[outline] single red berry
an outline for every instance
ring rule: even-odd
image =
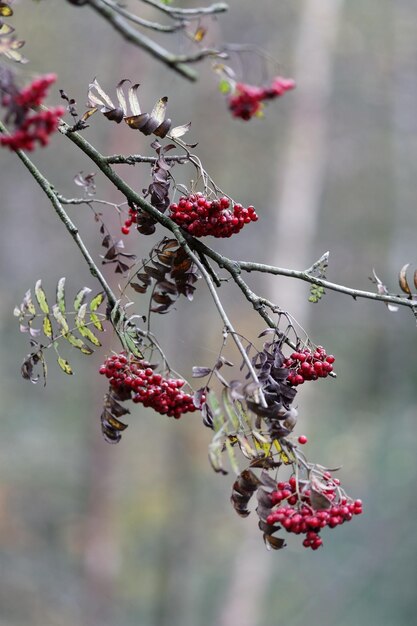
[[[300,435],[298,438],[298,442],[302,445],[306,444],[308,442],[308,438],[304,435]]]

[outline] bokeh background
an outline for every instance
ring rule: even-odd
[[[330,293],[316,305],[308,304],[308,286],[289,279],[251,275],[251,287],[289,310],[315,340],[336,356],[338,379],[321,381],[299,392],[299,431],[309,435],[308,458],[330,466],[343,465],[340,476],[349,493],[364,500],[365,515],[324,536],[324,547],[315,553],[304,549],[294,537],[283,552],[267,552],[253,516],[241,520],[228,504],[232,478],[213,474],[206,457],[210,434],[195,413],[177,422],[137,408],[129,419],[129,428],[118,447],[105,444],[100,432],[99,415],[106,384],[96,372],[104,355],[119,346],[109,331],[102,351],[89,358],[67,352],[76,374],[66,378],[51,361],[47,388],[21,380],[18,368],[29,348],[12,315],[13,308],[40,277],[51,298],[58,278],[65,275],[72,289],[95,285],[75,247],[43,194],[14,155],[1,151],[0,304],[1,357],[0,362],[0,626],[302,626],[410,626],[415,623],[417,570],[416,496],[417,460],[416,322],[408,309],[393,314],[382,304]],[[251,42],[280,60],[279,73],[296,78],[298,89],[268,107],[265,119],[245,123],[231,119],[209,64],[200,67],[200,83],[190,84],[124,41],[87,7],[77,9],[65,1],[16,2],[13,21],[31,62],[19,70],[23,82],[40,73],[56,71],[59,85],[83,106],[88,84],[95,76],[109,92],[123,76],[141,83],[141,101],[145,109],[162,95],[169,95],[169,113],[176,123],[193,122],[190,137],[210,174],[233,198],[256,205],[262,219],[232,240],[214,243],[229,256],[302,269],[330,249],[329,279],[356,288],[373,289],[368,279],[373,267],[394,293],[399,269],[406,262],[417,268],[415,198],[417,175],[417,6],[413,0],[350,0],[230,0],[230,13],[209,25],[212,41]],[[185,377],[190,375],[192,364],[210,365],[221,342],[221,326],[209,297],[201,285],[195,303],[182,303],[156,327],[168,355]],[[95,169],[68,141],[57,135],[48,149],[34,153],[34,162],[66,196],[79,194],[72,177]],[[85,135],[104,153],[150,153],[147,138],[96,117]],[[226,285],[220,291],[235,326],[252,338],[263,326],[233,288]],[[85,207],[69,209],[96,258],[101,253],[96,223]],[[256,56],[242,55],[239,72],[246,82],[262,82],[265,69]],[[149,169],[137,166],[120,170],[137,189],[148,185]],[[131,233],[127,247],[140,257],[147,254],[152,240]],[[98,197],[119,201],[119,196],[97,175]],[[187,53],[191,44],[174,34],[165,45]],[[109,211],[105,221],[117,232],[119,219]],[[157,17],[149,7],[141,14],[151,19]],[[147,307],[138,299],[136,312],[144,313]],[[132,0],[130,8],[143,8]]]

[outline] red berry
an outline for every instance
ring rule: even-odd
[[[304,435],[300,435],[298,438],[298,442],[302,445],[306,444],[308,440],[306,436]]]

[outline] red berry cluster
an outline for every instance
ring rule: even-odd
[[[157,412],[178,419],[183,413],[196,411],[192,396],[180,390],[186,382],[181,379],[166,379],[160,374],[155,372],[146,360],[129,359],[123,354],[109,356],[100,368],[99,373],[107,377],[113,389],[121,391],[123,395],[130,394],[134,403],[141,403],[146,407],[151,407]]]
[[[233,116],[248,121],[262,110],[262,103],[264,100],[273,99],[282,95],[287,91],[295,88],[295,84],[294,80],[281,77],[276,77],[270,86],[266,87],[259,87],[241,83],[237,83],[235,93],[229,98],[229,107]]]
[[[304,534],[303,546],[315,550],[319,548],[323,543],[319,533],[324,527],[334,528],[352,519],[353,515],[358,515],[362,513],[362,500],[353,501],[344,496],[339,498],[336,494],[336,488],[339,484],[338,479],[333,478],[327,472],[324,476],[328,486],[325,492],[326,497],[329,501],[329,508],[323,509],[313,509],[311,502],[311,490],[305,487],[300,494],[297,490],[297,481],[293,475],[288,482],[278,482],[277,489],[271,495],[271,502],[273,506],[278,505],[278,508],[267,517],[267,523],[272,525],[279,523],[287,532],[297,534]]]
[[[36,107],[41,105],[45,99],[47,95],[49,87],[56,81],[57,77],[55,74],[47,74],[36,79],[19,93],[15,98],[15,102],[19,106],[27,108]]]
[[[0,145],[7,146],[12,150],[23,150],[32,151],[35,147],[36,141],[42,146],[48,146],[50,135],[54,133],[58,126],[60,117],[64,114],[64,109],[58,106],[54,109],[28,115],[18,129],[16,129],[12,135],[0,138]]]
[[[293,352],[289,358],[284,361],[283,366],[291,370],[287,378],[288,382],[295,387],[302,384],[307,380],[316,380],[319,378],[326,378],[333,369],[333,364],[336,358],[332,355],[327,355],[326,351],[322,346],[318,346],[314,352],[307,348],[297,352]]]
[[[43,146],[48,145],[50,135],[56,131],[59,123],[59,119],[66,110],[62,107],[57,107],[44,111],[31,112],[31,108],[40,106],[47,95],[48,87],[57,80],[55,74],[49,74],[35,80],[23,90],[4,94],[1,101],[2,105],[10,110],[9,116],[14,117],[15,131],[9,136],[0,137],[0,145],[8,147],[12,150],[24,149],[30,151],[34,149],[36,141]]]
[[[240,204],[235,204],[231,210],[230,205],[230,200],[226,197],[214,200],[208,200],[201,192],[187,196],[181,197],[178,203],[174,203],[170,205],[170,215],[171,219],[188,232],[196,237],[211,235],[215,237],[228,237],[239,232],[245,224],[258,220],[258,216],[253,206],[245,208]]]

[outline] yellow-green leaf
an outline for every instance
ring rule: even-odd
[[[224,388],[222,392],[222,399],[224,410],[225,408],[226,415],[230,422],[236,432],[240,430],[241,426],[240,422],[233,405],[230,399],[228,389]]]
[[[292,464],[293,463],[295,459],[293,454],[291,453],[287,454],[277,439],[275,439],[273,443],[280,456],[280,460],[286,465]]]
[[[216,434],[225,424],[225,418],[215,395],[213,392],[209,392],[207,401],[212,411],[213,417],[213,427]]]
[[[47,302],[46,295],[42,287],[41,280],[38,280],[35,285],[35,295],[38,302],[40,308],[43,313],[48,314],[49,312],[49,307]]]
[[[59,365],[63,372],[69,375],[72,375],[73,373],[72,369],[70,365],[67,360],[63,359],[62,357],[58,357],[58,359],[57,360]]]
[[[100,292],[92,299],[89,306],[89,310],[92,312],[96,311],[105,299],[105,295],[104,292]]]
[[[104,331],[104,328],[102,323],[96,313],[90,313],[90,320],[94,326],[96,328],[100,331]]]
[[[139,358],[143,358],[143,355],[139,349],[135,340],[130,334],[131,333],[126,332],[123,336],[123,341],[125,349],[136,357]]]
[[[13,15],[13,11],[11,7],[7,4],[3,2],[0,2],[0,16],[5,17],[9,17]]]
[[[66,318],[64,314],[60,309],[58,304],[54,304],[52,308],[52,312],[55,319],[58,324],[63,335],[67,334],[69,331],[69,327]]]
[[[9,49],[4,52],[5,56],[11,60],[20,63],[24,64],[28,62],[28,58],[27,60],[19,51]]]
[[[74,303],[74,310],[78,312],[80,308],[84,301],[87,294],[91,292],[91,289],[87,287],[82,287],[84,288],[80,289],[75,298]]]
[[[101,344],[97,337],[93,333],[85,324],[85,318],[87,303],[84,303],[79,309],[77,314],[75,318],[75,323],[78,330],[83,337],[88,339],[94,345],[99,347]]]
[[[1,24],[0,25],[0,36],[3,36],[11,34],[15,29],[11,26],[5,23]]]
[[[43,319],[43,331],[46,337],[53,339],[53,334],[52,325],[50,319],[48,315],[44,315],[46,316]]]
[[[73,335],[73,334],[69,332],[64,334],[63,333],[64,338],[72,345],[81,351],[83,354],[90,355],[93,353],[93,350],[88,346],[80,339]]]

